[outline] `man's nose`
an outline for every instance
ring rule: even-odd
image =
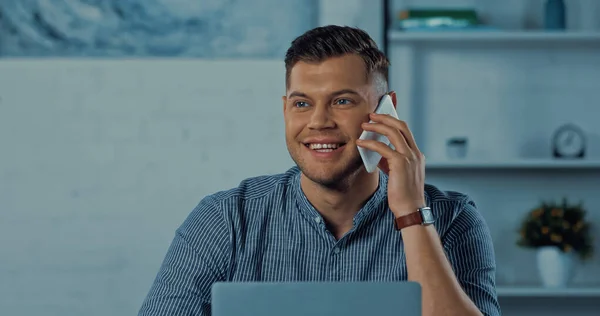
[[[312,129],[321,129],[332,128],[336,126],[332,118],[331,107],[324,105],[317,105],[314,109],[309,121],[308,127]]]

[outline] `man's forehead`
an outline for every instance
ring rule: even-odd
[[[299,61],[291,70],[289,80],[289,89],[292,90],[305,88],[306,89],[316,88],[327,89],[361,89],[368,88],[369,82],[366,69],[364,62],[359,56],[349,56],[330,58],[320,62],[311,62]]]

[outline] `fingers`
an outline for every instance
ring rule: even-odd
[[[412,151],[404,136],[398,130],[394,128],[381,123],[365,123],[361,126],[365,130],[370,131],[386,136],[398,152],[408,156],[412,156]],[[390,148],[383,143],[378,142],[384,146]]]
[[[413,135],[405,121],[401,121],[389,115],[386,115],[373,113],[370,115],[370,119],[375,122],[392,127],[401,133],[403,137],[405,142],[407,143],[409,148],[416,152],[419,152],[419,150]]]
[[[390,160],[397,156],[401,154],[394,150],[385,144],[379,141],[373,140],[365,140],[357,139],[357,145],[364,148],[371,150],[380,154],[384,158]]]

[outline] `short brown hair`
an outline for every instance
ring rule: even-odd
[[[341,56],[347,54],[357,54],[364,60],[366,67],[368,79],[372,79],[373,74],[380,74],[387,83],[388,74],[389,60],[379,48],[373,39],[364,31],[357,28],[346,26],[329,25],[311,29],[293,40],[290,47],[287,51],[285,56],[286,78],[286,87],[288,87],[290,74],[292,68],[298,61],[313,62],[320,62],[328,58]]]

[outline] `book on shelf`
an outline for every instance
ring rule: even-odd
[[[476,11],[471,9],[406,9],[399,11],[394,27],[404,31],[422,31],[433,30],[437,31],[444,30],[488,30],[490,28],[481,24],[479,17]]]

